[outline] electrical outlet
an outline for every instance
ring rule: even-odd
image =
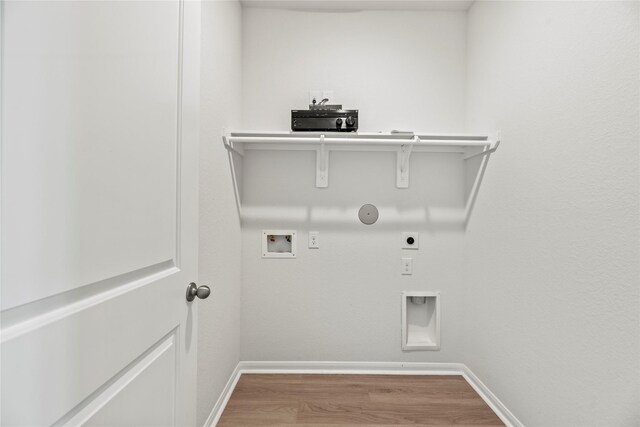
[[[311,249],[318,249],[319,247],[319,232],[315,231],[310,231],[309,234],[309,243],[308,247]]]
[[[419,233],[415,232],[402,232],[402,240],[401,245],[402,249],[412,249],[416,250],[419,249]]]
[[[332,90],[323,90],[321,99],[328,99],[327,104],[335,104],[334,99],[334,91]]]
[[[412,275],[412,258],[402,258],[401,269],[401,274],[404,275]]]
[[[323,99],[322,96],[322,91],[320,90],[310,90],[309,93],[309,105],[313,105],[318,103]]]

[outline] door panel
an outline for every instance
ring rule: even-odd
[[[19,385],[2,396],[3,420],[18,420],[27,425],[46,425],[58,420],[93,392],[116,375],[169,331],[179,326],[181,320],[174,307],[182,302],[184,292],[176,292],[171,282],[177,274],[171,274],[168,278],[150,283],[112,298],[63,316],[12,338],[13,330],[7,330],[8,341],[3,343],[2,360],[2,383]],[[152,304],[147,303],[149,287],[153,288]],[[119,313],[136,313],[136,316],[119,315]],[[38,407],[40,411],[30,411],[29,407]]]
[[[176,214],[179,42],[180,5],[176,2],[36,2],[6,2],[4,9],[3,68],[4,84],[3,150],[3,203],[11,208],[3,212],[4,255],[3,282],[22,281],[30,286],[2,287],[2,309],[10,308],[176,258]]]
[[[200,3],[193,1],[71,2],[2,2],[2,70],[1,331],[1,425],[193,425],[195,421],[195,379],[197,304],[185,302],[186,285],[197,278],[197,165]]]
[[[174,390],[176,371],[176,336],[173,332],[169,337],[164,339],[118,378],[81,410],[62,423],[69,425],[83,425],[113,427],[118,426],[154,426],[174,424],[175,408]]]

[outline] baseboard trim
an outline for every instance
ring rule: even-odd
[[[216,426],[232,394],[241,375],[240,364],[238,364],[234,370],[211,411],[203,427],[211,427]]]
[[[515,416],[490,390],[466,365],[463,365],[463,372],[462,374],[465,379],[483,399],[491,409],[492,409],[505,425],[515,427],[523,427],[523,425]]]
[[[273,361],[243,361],[238,364],[242,372],[253,373],[272,373],[329,374],[347,374],[412,375],[460,375],[465,365],[456,363],[414,363],[392,362],[335,362]]]
[[[280,361],[240,361],[236,367],[203,427],[212,427],[216,425],[222,414],[241,375],[245,373],[292,374],[367,374],[390,375],[459,375],[463,377],[495,413],[507,427],[522,427],[522,424],[506,407],[478,378],[467,366],[461,363],[414,363],[392,362],[324,362]]]

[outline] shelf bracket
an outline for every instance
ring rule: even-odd
[[[320,145],[316,153],[316,187],[320,188],[324,188],[328,187],[328,173],[329,155],[329,151],[324,143],[325,135],[320,135]]]
[[[397,188],[409,188],[409,162],[412,151],[414,145],[419,143],[420,141],[419,137],[416,135],[411,143],[402,145],[397,153],[397,180],[396,184]]]
[[[223,136],[222,136],[224,147],[229,151],[238,155],[242,157],[244,156],[244,150],[239,146],[234,146],[234,144],[230,142],[229,141],[230,133],[225,130],[227,129],[223,129]]]

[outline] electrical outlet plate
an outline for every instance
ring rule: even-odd
[[[319,232],[315,231],[310,231],[309,234],[309,242],[308,247],[311,249],[319,249]]]
[[[322,97],[323,92],[320,90],[310,90],[309,93],[309,105],[313,105],[315,99],[317,105],[323,98]]]
[[[412,258],[402,258],[401,269],[401,274],[404,275],[412,275]]]
[[[402,241],[401,245],[402,249],[411,249],[415,250],[419,249],[419,233],[417,232],[403,232],[402,235]],[[413,238],[413,243],[409,243],[409,238]]]

